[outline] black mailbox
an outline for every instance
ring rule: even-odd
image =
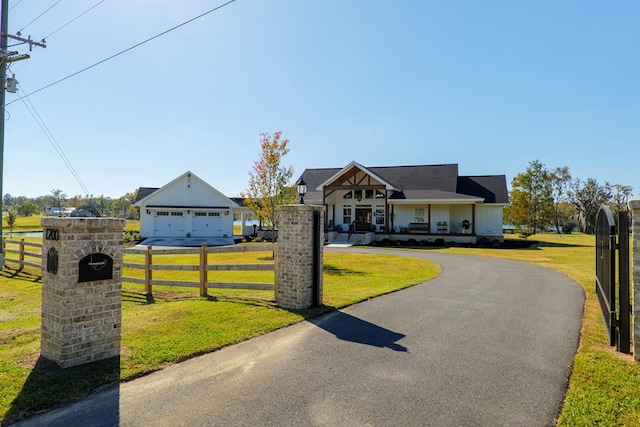
[[[101,280],[108,280],[113,278],[113,259],[109,256],[103,253],[93,253],[86,256],[79,261],[79,282],[87,282]]]

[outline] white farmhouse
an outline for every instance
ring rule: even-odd
[[[387,239],[397,240],[450,241],[460,243],[473,243],[488,240],[502,241],[503,208],[509,204],[505,175],[459,176],[457,164],[399,166],[381,167],[366,167],[353,161],[342,168],[306,169],[301,176],[309,187],[304,201],[311,204],[322,204],[325,208],[325,222],[329,241],[352,240],[351,234],[356,233],[355,240],[361,242],[381,241]]]
[[[175,238],[201,240],[205,242],[207,238],[228,239],[228,243],[233,244],[233,210],[242,210],[238,204],[189,171],[160,188],[140,187],[134,205],[140,208],[140,232],[142,238]]]

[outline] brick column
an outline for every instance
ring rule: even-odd
[[[293,309],[304,309],[313,305],[314,299],[314,276],[317,280],[318,304],[322,304],[323,231],[324,227],[323,222],[322,207],[311,205],[285,205],[277,207],[278,217],[278,231],[276,272],[275,276],[276,288],[275,296],[278,304],[283,307]],[[319,212],[319,222],[319,243],[314,248],[314,212]],[[314,270],[314,249],[317,253],[319,265]]]
[[[122,256],[123,250],[122,239],[125,220],[110,218],[43,218],[42,293],[41,355],[65,368],[112,357],[119,356],[121,339]]]
[[[632,329],[633,349],[634,359],[640,362],[640,200],[631,200],[628,204],[632,214],[632,226],[633,234],[632,238],[633,250],[633,276],[632,280],[633,284],[633,322]]]

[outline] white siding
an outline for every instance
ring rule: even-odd
[[[141,236],[145,238],[154,237],[185,237],[189,235],[196,237],[220,237],[233,235],[233,216],[231,212],[235,204],[225,196],[194,175],[189,173],[175,180],[148,196],[140,207],[141,219]],[[203,220],[199,213],[196,217],[196,212],[204,212],[208,215]],[[169,212],[169,215],[158,215],[158,212]]]
[[[223,195],[205,184],[200,179],[184,177],[184,179],[175,182],[150,195],[145,201],[147,205],[187,206],[191,207],[206,206],[221,206],[230,207],[229,200]]]
[[[438,223],[446,223],[446,232],[451,232],[450,215],[450,205],[431,205],[431,218],[430,229],[432,233],[438,233]]]
[[[502,238],[503,234],[502,232],[503,222],[503,206],[487,205],[478,205],[476,208],[476,233],[480,236],[493,237]]]

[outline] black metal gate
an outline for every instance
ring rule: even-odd
[[[631,318],[629,283],[629,211],[619,211],[618,216],[618,226],[609,208],[603,205],[598,212],[596,226],[596,291],[609,337],[609,342],[611,346],[617,345],[617,351],[624,353],[630,353],[630,326]],[[616,250],[618,254],[618,292],[616,292]]]

